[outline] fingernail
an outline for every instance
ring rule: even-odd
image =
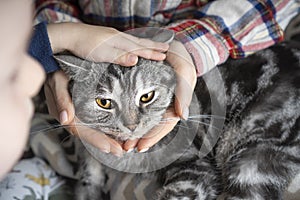
[[[66,111],[65,110],[61,112],[60,115],[60,123],[63,124],[67,122],[68,120],[68,115]]]
[[[169,44],[165,43],[164,42],[162,48],[163,52],[166,52],[169,48]]]
[[[137,59],[138,59],[136,55],[130,55],[129,58],[130,63],[137,63]]]
[[[106,153],[110,153],[110,151],[106,149],[100,149],[101,152]]]
[[[185,120],[187,120],[189,116],[189,111],[188,107],[186,107],[183,109],[182,118]]]
[[[127,150],[126,153],[129,153],[133,152],[134,148],[131,148]]]
[[[139,153],[143,153],[148,151],[149,149],[150,148],[145,148],[140,150],[139,149]]]

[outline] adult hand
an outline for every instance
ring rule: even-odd
[[[142,139],[136,140],[127,141],[124,145],[124,149],[127,150],[137,147],[137,151],[143,152],[147,150],[154,145],[170,132],[178,122],[180,118],[187,119],[189,114],[189,107],[192,97],[194,89],[197,79],[196,71],[191,57],[185,48],[183,44],[177,41],[173,41],[170,45],[170,48],[167,53],[167,60],[175,70],[177,77],[177,85],[175,93],[175,99],[174,108],[170,108],[164,115],[160,125],[154,128],[147,134]]]
[[[163,60],[167,56],[164,54],[170,46],[166,44],[154,42],[146,39],[142,39],[123,33],[111,28],[98,26],[94,26],[78,23],[62,23],[60,24],[52,24],[48,25],[48,33],[53,53],[58,53],[67,50],[80,57],[99,62],[110,62],[126,66],[131,66],[136,64],[138,60],[138,56],[155,60]],[[110,152],[116,155],[120,156],[123,152],[121,145],[114,140],[100,133],[97,134],[95,130],[83,126],[76,123],[74,107],[70,96],[68,92],[68,79],[62,71],[58,71],[47,77],[45,85],[45,92],[49,113],[66,126],[71,133],[83,139],[98,148],[104,152]]]

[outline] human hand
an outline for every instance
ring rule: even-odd
[[[177,85],[175,93],[175,100],[174,107],[168,110],[163,117],[161,124],[155,127],[141,139],[127,141],[124,145],[123,148],[127,151],[136,147],[139,152],[143,152],[147,150],[154,145],[170,132],[175,126],[180,118],[187,120],[189,113],[189,106],[192,99],[193,92],[196,84],[197,78],[195,67],[191,57],[185,48],[183,44],[177,41],[173,41],[170,45],[170,48],[167,53],[167,60],[174,69],[176,73],[177,77]]]
[[[48,25],[48,33],[51,45],[54,53],[58,53],[67,50],[80,57],[99,62],[111,62],[126,66],[135,65],[139,56],[149,59],[158,60],[163,60],[166,56],[163,52],[167,51],[169,45],[163,43],[159,43],[144,39],[140,39],[136,37],[123,33],[111,28],[97,26],[93,26],[77,23],[63,23],[61,24],[52,24]],[[57,71],[47,78],[45,85],[45,92],[49,113],[66,126],[69,131],[74,135],[78,136],[101,150],[105,152],[110,152],[116,155],[122,155],[122,148],[120,144],[103,134],[95,134],[96,131],[87,127],[83,127],[76,124],[74,107],[68,91],[68,79],[62,71]]]
[[[103,134],[102,134],[97,131],[86,126],[83,126],[79,120],[75,116],[75,112],[73,104],[70,96],[68,92],[68,83],[69,81],[63,71],[58,71],[48,76],[44,86],[45,93],[48,109],[50,114],[54,117],[61,122],[70,133],[82,139],[96,147],[102,151],[107,153],[111,153],[117,156],[122,156],[123,150],[121,144]]]
[[[111,153],[116,156],[121,157],[123,154],[122,144],[102,133],[94,129],[88,127],[81,123],[80,120],[75,117],[69,124],[68,127],[69,131],[77,136],[82,140],[83,140],[97,148],[101,151],[105,153]]]
[[[150,40],[136,37],[119,31],[113,28],[100,26],[95,26],[79,23],[62,23],[58,24],[49,24],[47,28],[50,42],[54,54],[61,52],[66,50],[79,57],[97,62],[107,62],[119,64],[123,66],[132,66],[136,64],[138,60],[138,56],[148,59],[157,60],[164,60],[166,57],[165,53],[168,49],[169,45],[164,43],[154,42]]]

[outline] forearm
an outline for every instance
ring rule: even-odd
[[[59,67],[53,57],[53,54],[59,53],[64,51],[68,51],[73,52],[77,48],[76,46],[78,42],[80,43],[79,39],[82,26],[87,26],[83,24],[71,23],[67,23],[51,24],[47,25],[46,23],[40,23],[34,27],[32,38],[29,45],[28,52],[29,54],[41,63],[47,73],[55,71],[59,69]]]
[[[53,53],[54,54],[65,51],[73,51],[75,47],[74,46],[79,39],[80,37],[81,27],[86,25],[78,23],[56,23],[54,24],[48,24],[47,26],[47,30],[49,38],[49,39]]]

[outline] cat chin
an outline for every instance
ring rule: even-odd
[[[128,134],[121,133],[115,134],[117,133],[106,133],[106,135],[118,141],[125,142],[123,141],[138,139],[142,138],[145,134],[146,133],[140,134],[142,133],[136,133],[135,132]]]
[[[154,127],[152,126],[149,126],[141,128],[137,128],[137,130],[133,131],[134,132],[127,130],[121,130],[121,128],[115,129],[109,129],[111,128],[103,129],[98,129],[103,133],[104,133],[109,137],[115,140],[123,142],[129,140],[133,140],[142,138]]]

